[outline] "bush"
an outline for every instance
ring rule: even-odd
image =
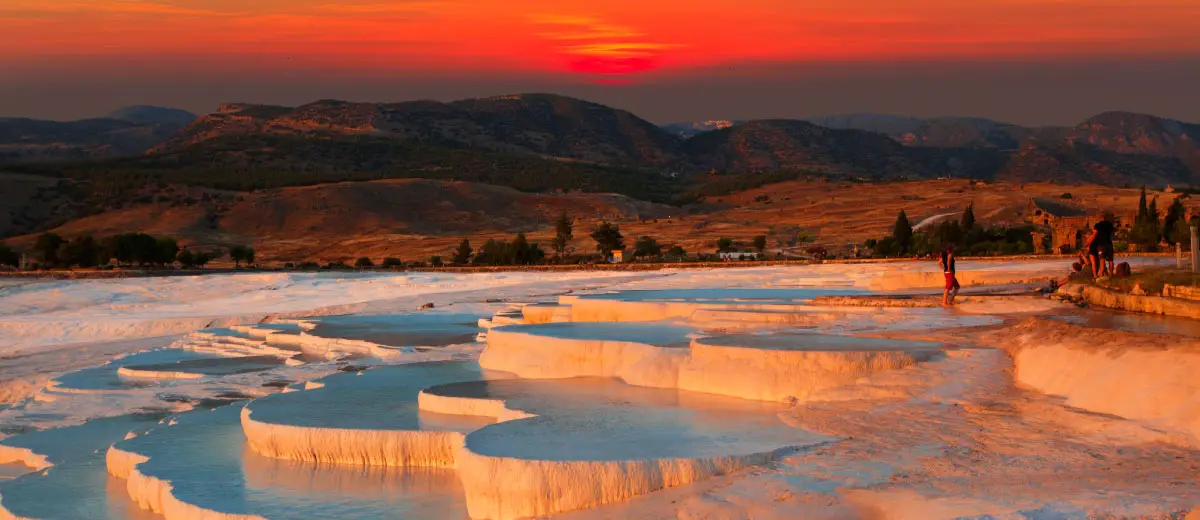
[[[667,256],[677,260],[683,260],[686,256],[686,251],[680,245],[675,245],[670,248],[667,252]]]
[[[20,254],[15,251],[9,246],[4,244],[0,244],[0,265],[15,267],[19,267],[20,261]]]
[[[253,248],[243,245],[237,245],[230,248],[229,255],[235,262],[235,267],[240,267],[240,262],[245,262],[248,264],[253,264],[255,257],[255,252]]]
[[[435,267],[439,267],[443,266],[443,260],[441,256],[435,256],[430,257],[430,265]]]
[[[354,265],[356,269],[361,269],[374,267],[374,263],[370,258],[366,257],[361,257],[356,260]]]
[[[404,267],[404,262],[397,258],[391,257],[386,257],[382,262],[381,267],[388,269],[400,269]]]
[[[653,257],[661,255],[662,248],[653,237],[646,236],[642,236],[635,242],[634,249],[634,257]]]
[[[535,243],[529,243],[524,234],[520,232],[512,242],[489,239],[484,245],[474,256],[474,263],[482,265],[529,265],[541,263],[545,257],[545,252]]]

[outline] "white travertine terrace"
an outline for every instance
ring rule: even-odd
[[[254,452],[267,457],[314,462],[405,467],[454,467],[456,450],[462,445],[464,433],[490,422],[423,414],[418,407],[418,394],[422,388],[445,383],[501,377],[506,375],[483,372],[473,363],[450,362],[446,363],[425,363],[375,368],[359,375],[341,374],[326,378],[320,388],[276,395],[250,403],[241,411],[241,421],[248,445]],[[347,408],[345,401],[354,402],[358,409]]]
[[[468,510],[472,518],[501,520],[536,517],[626,500],[636,496],[767,463],[797,448],[824,440],[805,432],[782,426],[770,405],[712,396],[630,386],[610,379],[580,378],[556,380],[504,380],[485,384],[469,383],[442,385],[421,392],[421,409],[500,418],[501,422],[468,434],[457,456],[457,467],[466,495]],[[750,429],[750,433],[733,436],[727,428]]]
[[[760,310],[783,311],[791,310],[802,311],[806,310],[804,304],[792,304],[779,302],[761,303],[746,302],[734,303],[714,303],[679,301],[625,301],[597,298],[577,297],[570,301],[570,322],[655,322],[673,319],[690,318],[697,310],[710,309],[729,309],[733,308],[752,311]],[[560,299],[560,303],[567,303]]]
[[[570,323],[534,326],[513,326],[494,329],[488,335],[488,346],[479,361],[484,368],[509,372],[525,378],[615,377],[633,385],[661,388],[675,388],[757,400],[778,401],[805,398],[814,391],[853,383],[857,378],[877,372],[907,367],[930,358],[943,348],[938,344],[809,334],[792,334],[769,336],[742,335],[726,336],[716,339],[693,339],[689,346],[654,342],[652,335],[641,341],[630,341],[625,338],[603,339],[605,330],[622,332],[624,336],[636,337],[647,325],[633,324]],[[564,331],[573,331],[576,326],[587,332],[564,337]],[[680,338],[664,337],[669,342]]]
[[[678,388],[764,401],[804,400],[814,393],[827,389],[854,384],[856,380],[876,373],[905,368],[935,358],[944,348],[937,343],[890,340],[811,334],[776,334],[767,336],[751,335],[738,335],[696,339],[692,341],[688,359],[680,369]]]
[[[627,294],[564,296],[555,304],[517,304],[479,322],[488,345],[478,365],[515,374],[519,380],[476,370],[450,376],[425,373],[429,366],[387,367],[329,377],[319,383],[290,376],[285,394],[260,399],[224,418],[222,433],[238,433],[237,453],[321,464],[426,468],[455,478],[453,494],[472,519],[512,520],[553,515],[627,501],[646,494],[777,461],[779,465],[705,487],[675,489],[595,512],[595,517],[622,518],[646,504],[684,518],[805,517],[815,508],[836,518],[1066,517],[1056,500],[1080,511],[1120,517],[1181,517],[1179,503],[1198,497],[1180,460],[1200,445],[1199,341],[1186,342],[1036,320],[1036,325],[936,331],[938,327],[1000,322],[1018,315],[1063,313],[1060,303],[1020,296],[964,298],[958,310],[926,309],[928,297],[847,296],[844,302],[786,296],[787,288],[762,297],[723,296],[713,288],[703,296]],[[119,443],[106,452],[107,471],[124,479],[130,498],[170,520],[275,518],[269,505],[225,502],[214,489],[252,490],[252,485],[219,480],[229,472],[190,477],[187,462],[203,460],[231,445],[218,440],[210,444],[172,441],[152,446]],[[313,322],[236,327],[240,335],[192,334],[191,343],[214,352],[328,359],[350,354],[384,358],[397,351],[367,340],[324,337]],[[922,268],[857,279],[857,287],[940,287],[941,274]],[[963,275],[963,285],[1034,280],[1048,271],[1023,269]],[[981,347],[964,350],[945,344],[829,334],[869,331],[893,337],[905,328],[920,336]],[[157,370],[131,363],[111,370],[127,377],[198,377],[204,372]],[[0,446],[0,460],[44,467],[51,463],[32,449]],[[62,399],[94,389],[55,382],[36,399]],[[1129,495],[1116,479],[1129,461],[1144,481]],[[192,428],[182,414],[164,420],[164,430]],[[321,483],[293,498],[316,505]],[[975,486],[997,486],[999,497],[979,496]],[[1171,506],[1156,507],[1149,497],[1168,497]],[[30,516],[27,498],[15,512]],[[837,438],[819,450],[802,449]],[[0,519],[19,517],[0,508]],[[786,425],[774,414],[786,408]],[[1152,485],[1172,489],[1153,495]],[[1109,471],[1108,482],[1091,477]]]
[[[618,502],[655,491],[691,483],[773,461],[790,449],[734,456],[684,459],[680,458],[615,461],[553,461],[479,455],[468,449],[462,449],[458,469],[466,494],[468,510],[472,518],[500,520],[531,518]]]
[[[666,341],[675,343],[681,347],[686,345],[687,337],[685,329],[674,326],[674,333],[663,336],[662,330],[670,326],[651,326],[632,324],[620,328],[631,332],[622,337],[607,339],[600,335],[577,337],[555,337],[553,331],[586,327],[595,330],[603,330],[603,324],[562,323],[536,326],[512,326],[493,329],[488,336],[488,346],[480,356],[480,365],[486,368],[508,372],[524,378],[611,377],[619,378],[630,384],[642,386],[676,388],[679,369],[687,354],[686,349],[666,347],[665,343],[653,344],[650,340],[634,341],[628,339],[646,333],[648,338],[655,332]]]
[[[13,446],[0,444],[0,464],[20,463],[35,471],[44,469],[53,466],[46,455],[37,453],[30,448]]]
[[[322,463],[331,463],[405,467],[455,467],[455,452],[462,445],[464,434],[452,431],[397,430],[305,427],[255,421],[248,406],[242,410],[242,423],[248,444],[254,452],[266,457]]]
[[[131,367],[120,367],[117,372],[122,377],[145,379],[161,379],[165,380],[176,379],[203,379],[205,374],[196,372],[176,371],[148,370],[143,370]]]
[[[1009,346],[1015,365],[1015,378],[1018,383],[1045,393],[1065,397],[1067,405],[1086,410],[1145,421],[1168,431],[1182,432],[1190,437],[1188,444],[1200,447],[1200,385],[1200,340],[1190,340],[1166,349],[1162,346],[1163,337],[1157,335],[1095,330],[1041,319],[1031,319],[1017,328],[1022,331]]]

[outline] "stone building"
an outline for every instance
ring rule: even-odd
[[[1049,229],[1051,236],[1051,253],[1064,253],[1076,251],[1087,237],[1094,225],[1104,219],[1104,213],[1090,213],[1080,207],[1053,200],[1042,198],[1032,198],[1025,213],[1030,223],[1039,227]],[[1114,215],[1116,221],[1114,223],[1117,230],[1130,229],[1134,221],[1134,215]]]

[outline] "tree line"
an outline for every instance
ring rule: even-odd
[[[890,236],[868,240],[865,245],[871,250],[874,256],[885,257],[908,256],[922,256],[939,253],[948,245],[953,246],[958,253],[982,256],[1026,254],[1036,251],[1033,239],[1034,225],[981,227],[976,221],[973,204],[969,204],[958,220],[944,221],[921,231],[915,231],[904,209],[899,212]]]
[[[180,247],[173,237],[157,237],[143,233],[124,233],[97,239],[91,235],[81,235],[68,239],[55,233],[44,233],[39,235],[29,253],[30,266],[36,268],[92,268],[109,265],[165,268],[176,265],[186,268],[199,268],[224,255],[219,251],[195,251]],[[238,245],[230,248],[228,254],[238,268],[243,264],[254,264],[256,252],[250,246]],[[0,244],[0,265],[20,267],[21,254],[8,245]]]

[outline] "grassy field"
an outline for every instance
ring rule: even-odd
[[[378,261],[388,256],[416,262],[437,255],[445,257],[465,237],[477,248],[490,238],[509,239],[519,231],[548,250],[555,216],[564,211],[576,219],[572,249],[581,255],[595,252],[595,244],[588,236],[593,225],[605,219],[618,223],[629,247],[640,236],[653,236],[665,248],[680,244],[689,254],[714,252],[717,239],[730,236],[739,246],[748,247],[756,235],[768,235],[767,252],[777,251],[803,233],[812,241],[798,249],[814,245],[844,253],[869,239],[888,235],[899,211],[904,209],[913,223],[958,217],[967,205],[974,203],[977,220],[982,225],[1022,224],[1028,221],[1027,208],[1031,198],[1045,198],[1076,205],[1096,214],[1106,211],[1125,213],[1135,211],[1140,190],[1046,184],[981,184],[962,179],[871,184],[799,180],[766,185],[683,208],[643,202],[612,194],[534,194],[480,184],[425,181],[372,181],[255,191],[240,195],[235,203],[214,210],[203,205],[171,206],[147,204],[75,220],[55,230],[66,237],[87,233],[101,236],[118,232],[138,231],[180,238],[182,244],[215,245],[250,244],[264,262],[349,261],[364,255]],[[1165,209],[1174,194],[1151,193]],[[30,236],[9,241],[21,248],[33,243]]]

